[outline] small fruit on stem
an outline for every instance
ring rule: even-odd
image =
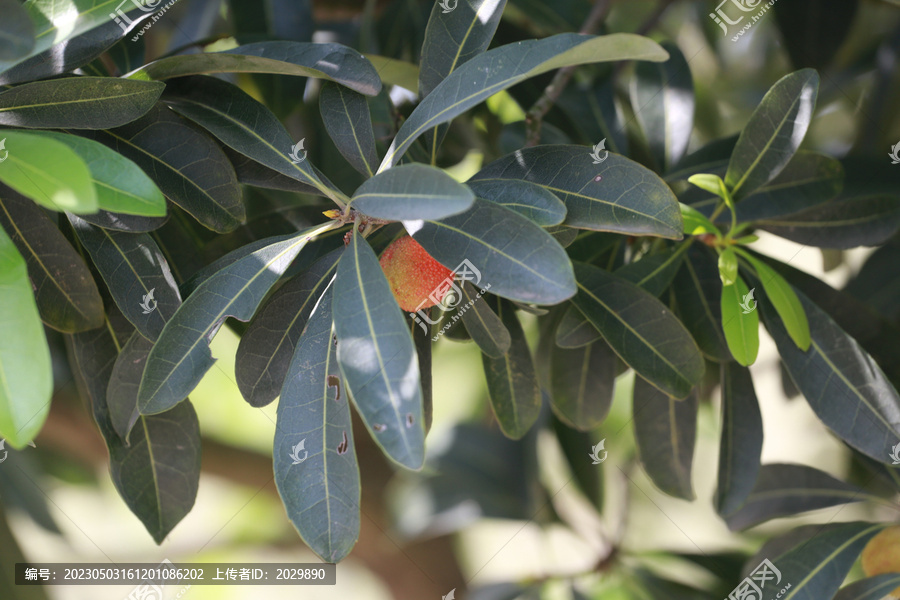
[[[380,263],[398,303],[404,311],[411,311],[436,305],[429,297],[442,282],[452,275],[451,270],[442,265],[427,253],[423,247],[410,236],[405,236],[394,241],[381,255]]]

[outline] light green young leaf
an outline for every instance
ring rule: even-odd
[[[730,248],[726,248],[721,251],[718,260],[718,267],[721,280],[724,286],[732,285],[736,280],[738,273],[738,263],[736,253]]]
[[[756,310],[756,302],[753,297],[752,291],[748,289],[741,276],[737,276],[733,284],[723,286],[721,300],[722,324],[728,347],[737,362],[745,367],[755,363],[759,347],[759,316]]]
[[[773,269],[763,262],[745,251],[737,249],[741,256],[751,263],[759,278],[767,297],[776,310],[790,336],[801,350],[805,351],[809,348],[811,340],[809,325],[805,312],[796,294],[790,284]]]

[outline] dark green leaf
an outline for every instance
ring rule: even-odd
[[[555,343],[562,348],[579,348],[593,343],[598,340],[602,340],[602,335],[584,316],[575,306],[569,306],[563,315],[557,327]]]
[[[377,175],[363,183],[354,193],[351,206],[366,215],[377,218],[391,220],[441,219],[464,212],[471,207],[475,197],[470,189],[435,167],[415,163],[396,167]]]
[[[423,406],[417,358],[409,326],[398,308],[389,284],[371,247],[357,230],[353,234],[348,247],[338,264],[334,290],[334,320],[338,346],[337,359],[348,392],[375,441],[392,460],[410,469],[420,469],[425,459]]]
[[[278,396],[297,346],[308,319],[325,288],[334,277],[335,268],[344,248],[339,248],[319,260],[307,271],[286,282],[265,303],[242,336],[236,355],[235,366],[236,382],[243,396],[251,406],[265,406]]]
[[[634,383],[633,414],[636,442],[641,462],[646,473],[658,488],[669,495],[687,500],[694,500],[694,495],[691,478],[697,424],[698,400],[696,394],[690,394],[684,401],[679,401],[658,390],[637,376]]]
[[[752,491],[759,474],[763,439],[763,426],[758,402],[749,370],[732,362],[721,364],[722,428],[719,457],[718,480],[715,501],[717,512],[721,515],[731,515],[743,505]]]
[[[833,600],[881,600],[898,587],[900,587],[900,573],[890,573],[859,580],[843,588],[835,595]]]
[[[0,439],[6,439],[14,448],[22,448],[35,437],[42,427],[50,408],[50,401],[53,390],[53,372],[51,366],[50,354],[33,294],[25,259],[18,252],[11,238],[0,227],[0,300],[3,306],[3,311],[0,317],[0,338],[3,342],[0,346]]]
[[[280,395],[273,451],[275,482],[290,519],[308,546],[326,562],[338,562],[348,555],[359,537],[360,521],[360,475],[356,455],[348,396],[338,369],[332,333],[332,294],[330,290],[325,292],[311,316],[288,369]]]
[[[738,135],[728,137],[715,140],[705,146],[681,159],[664,177],[667,182],[686,180],[694,174],[705,173],[715,174],[724,177],[735,145],[738,139]]]
[[[808,466],[792,464],[768,464],[762,466],[754,488],[747,498],[745,504],[737,511],[727,516],[726,520],[730,529],[741,530],[754,526],[774,518],[791,516],[808,511],[868,499],[864,490],[839,480],[828,474]]]
[[[552,423],[555,434],[575,480],[583,493],[598,511],[602,511],[604,503],[604,484],[602,467],[593,465],[586,469],[584,450],[591,447],[597,442],[590,433],[583,432],[568,426],[561,420],[553,417]]]
[[[149,175],[169,199],[194,217],[205,226],[221,234],[235,229],[245,218],[245,211],[241,198],[241,191],[233,170],[221,149],[213,140],[163,105],[159,104],[144,117],[124,127],[90,134],[91,138],[101,142],[133,161]]]
[[[542,227],[557,225],[563,222],[566,216],[566,206],[556,195],[543,187],[523,180],[476,180],[466,183],[477,196],[494,202],[521,214]]]
[[[641,128],[659,172],[665,172],[683,157],[687,149],[693,125],[694,107],[694,87],[688,63],[676,44],[672,42],[664,42],[660,45],[670,56],[669,61],[658,63],[641,62],[636,65],[630,88],[631,100],[636,118]]]
[[[307,242],[328,228],[332,227],[331,223],[306,230],[286,240],[271,244],[229,265],[204,281],[187,299],[166,324],[148,358],[139,393],[139,409],[143,415],[160,413],[176,405],[191,392],[214,363],[208,344],[226,317],[230,316],[242,321],[250,320],[265,295],[277,281]]]
[[[779,600],[821,600],[826,597],[832,599],[868,541],[884,528],[884,525],[861,522],[850,522],[822,525],[812,538],[773,560],[782,575],[781,585],[791,583],[791,587]]]
[[[484,354],[482,358],[490,401],[495,416],[504,434],[513,439],[521,439],[534,424],[540,413],[541,395],[533,360],[523,331],[512,304],[500,300],[497,304],[497,313],[509,333],[511,342],[509,349],[499,358],[492,358]]]
[[[549,234],[520,214],[486,200],[476,199],[471,209],[461,214],[436,221],[427,221],[412,235],[429,254],[448,268],[454,269],[466,259],[478,270],[480,275],[474,284],[483,288],[490,283],[490,293],[513,300],[529,303],[552,305],[571,297],[575,292],[575,283],[570,260],[564,250]]]
[[[473,177],[471,181],[482,180],[497,181],[524,180],[541,186],[558,196],[566,204],[567,214],[564,223],[570,227],[635,235],[652,235],[673,239],[681,239],[683,227],[680,209],[676,198],[669,187],[652,171],[625,157],[610,153],[599,166],[592,160],[590,147],[566,145],[544,145],[523,149],[490,163]]]
[[[696,344],[680,321],[657,299],[642,289],[627,281],[594,266],[576,262],[575,268],[579,291],[573,300],[574,304],[599,331],[617,354],[640,375],[664,392],[678,398],[685,398],[703,376],[705,366]]]
[[[69,215],[69,219],[81,243],[90,255],[120,310],[143,336],[152,341],[157,339],[166,323],[174,314],[181,304],[181,296],[166,260],[157,245],[149,235],[118,232],[93,226],[73,215]]]
[[[811,347],[805,352],[798,348],[766,302],[760,302],[766,327],[776,343],[780,355],[792,378],[820,419],[848,444],[879,462],[889,463],[893,445],[900,443],[900,395],[887,379],[879,366],[859,344],[842,330],[830,317],[803,294],[798,292],[798,296],[809,321],[811,336]]]
[[[720,302],[722,286],[715,260],[715,255],[707,248],[696,244],[689,250],[688,255],[674,281],[673,286],[679,316],[696,341],[703,354],[713,360],[722,361],[732,359],[722,329],[721,306]]]
[[[137,119],[149,111],[161,95],[165,85],[157,82],[144,82],[102,77],[71,77],[23,84],[0,94],[0,125],[30,128],[104,129],[122,126]]]
[[[770,182],[742,201],[737,206],[737,215],[739,222],[755,221],[762,219],[777,219],[828,202],[842,191],[844,180],[844,169],[840,162],[826,155],[805,151],[798,151],[780,174]]]
[[[759,349],[759,317],[753,295],[754,290],[749,290],[743,279],[738,276],[732,285],[723,285],[720,306],[722,317],[722,327],[729,350],[736,361],[745,367],[754,363],[757,357]]]
[[[785,76],[770,89],[743,129],[734,150],[725,178],[726,183],[736,201],[743,199],[775,178],[790,161],[805,136],[815,108],[819,84],[819,75],[813,69],[804,69]]]
[[[759,227],[777,235],[801,244],[821,247],[842,249],[863,246],[876,246],[882,244],[900,228],[900,198],[886,195],[862,198],[855,198],[829,203],[792,214],[780,219],[764,219],[757,222]]]
[[[466,281],[460,288],[462,292],[462,298],[463,306],[469,306],[464,311],[460,311],[465,328],[473,340],[484,354],[492,358],[498,359],[504,356],[510,348],[511,340],[510,334],[501,320],[493,311],[485,300],[483,291],[478,290]]]
[[[144,217],[115,213],[101,210],[91,214],[79,214],[78,216],[85,221],[93,225],[107,229],[131,233],[144,233],[151,232],[160,228],[168,221],[168,215],[164,217]]]
[[[314,187],[324,195],[334,198],[342,195],[340,191],[319,173],[306,158],[302,139],[296,147],[290,136],[274,114],[238,87],[211,77],[191,77],[169,82],[166,99],[181,114],[202,126],[231,148],[282,174]],[[299,157],[300,150],[304,150],[301,160],[291,159],[292,153]]]
[[[782,34],[781,38],[794,66],[798,68],[807,67],[821,70],[827,67],[844,42],[854,22],[854,17],[860,3],[856,0],[796,0],[792,2],[778,4],[773,11],[779,28]]]
[[[39,135],[17,131],[3,131],[4,138],[0,144],[6,148],[4,160],[0,165],[0,181],[30,199],[54,211],[70,211],[82,213],[97,212],[97,197],[88,167],[80,157],[66,145]]]
[[[61,142],[77,153],[89,169],[95,190],[98,207],[103,210],[118,213],[149,217],[166,217],[166,205],[164,196],[153,181],[133,162],[96,141],[68,134],[42,131],[37,134]]]
[[[41,209],[26,199],[8,191],[0,196],[0,224],[5,229],[27,262],[29,275],[42,320],[48,325],[60,331],[67,332],[85,331],[101,326],[104,321],[103,302],[94,280],[83,259]]]
[[[14,61],[28,55],[35,45],[35,27],[27,11],[23,8],[21,3],[15,0],[0,0],[0,12],[5,17],[0,25],[0,61]]]
[[[337,82],[353,90],[369,96],[375,96],[381,89],[381,82],[375,69],[358,51],[336,43],[311,43],[284,41],[269,41],[243,45],[228,51],[174,56],[159,59],[129,74],[129,78],[137,80],[164,79],[204,74],[242,72],[280,74],[322,78]]]
[[[442,123],[447,122],[496,93],[536,75],[567,66],[585,63],[625,60],[644,60],[663,61],[668,55],[654,42],[647,38],[629,34],[617,34],[595,37],[569,33],[556,35],[545,39],[522,41],[497,48],[476,56],[448,75],[416,108],[400,129],[379,169],[384,170],[396,164],[414,141],[426,131]]]
[[[371,116],[366,98],[362,95],[339,85],[328,82],[323,85],[319,95],[319,108],[324,125],[339,152],[358,171],[369,178],[373,175],[378,164],[378,159]]]
[[[618,362],[615,354],[606,342],[600,340],[589,345],[575,349],[565,349],[557,346],[552,349],[551,376],[552,407],[556,415],[569,426],[584,431],[592,429],[604,421],[611,407]]]
[[[134,426],[141,417],[137,406],[139,387],[148,356],[153,346],[153,342],[144,337],[136,330],[121,349],[110,373],[106,396],[106,401],[110,424],[121,440],[130,446],[130,434]]]
[[[690,242],[686,241],[678,246],[671,247],[659,253],[645,256],[636,261],[623,266],[615,271],[616,275],[625,279],[644,289],[653,295],[659,297],[670,286],[684,259],[686,252],[690,246]]]

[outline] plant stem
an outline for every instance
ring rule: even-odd
[[[526,146],[530,147],[538,144],[540,140],[540,133],[543,118],[554,104],[570,81],[576,67],[571,66],[559,69],[551,82],[545,89],[541,97],[532,105],[526,116]],[[611,0],[595,0],[593,8],[580,29],[579,34],[594,34],[597,30],[609,11]]]

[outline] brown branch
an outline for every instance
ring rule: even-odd
[[[526,115],[526,147],[534,146],[539,143],[542,122],[543,118],[554,104],[568,84],[575,70],[575,65],[559,69],[551,82],[545,89],[541,97],[535,102]],[[594,34],[597,30],[609,11],[611,0],[595,0],[593,8],[579,31],[582,34]]]

